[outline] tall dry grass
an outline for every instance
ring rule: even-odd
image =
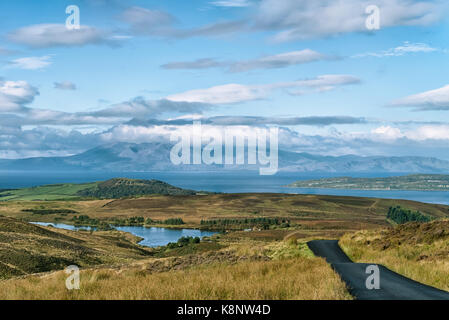
[[[0,282],[0,299],[106,299],[110,300],[121,299],[129,300],[140,299],[189,299],[200,300],[217,299],[221,300],[234,299],[351,299],[343,283],[324,260],[316,258],[296,257],[297,258],[259,262],[243,262],[233,265],[225,264],[205,265],[189,269],[155,274],[149,274],[146,270],[130,269],[118,271],[104,269],[96,270],[86,270],[81,273],[81,289],[74,291],[68,291],[65,287],[66,273],[58,272],[41,277],[33,276],[22,279],[13,279]]]
[[[405,241],[398,245],[393,245],[387,248],[381,248],[377,246],[372,246],[369,244],[380,238],[379,231],[364,231],[353,234],[348,234],[342,237],[340,244],[343,249],[354,262],[382,264],[394,271],[416,281],[448,291],[449,291],[449,239],[442,239],[434,241],[430,243],[416,243],[410,244]],[[410,240],[414,235],[410,233]]]

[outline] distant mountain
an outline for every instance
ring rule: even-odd
[[[259,170],[260,165],[185,165],[175,166],[170,160],[171,145],[162,143],[145,143],[141,144],[125,143],[118,143],[110,145],[100,146],[77,155],[65,157],[46,157],[11,160],[0,160],[0,170],[37,171],[85,171],[122,172],[177,171],[203,171],[244,170]],[[316,155],[279,150],[279,171],[290,172],[317,172],[368,173],[372,172],[379,173],[385,172],[408,173],[449,173],[449,161],[426,157],[389,157],[377,156],[365,157],[350,155],[337,157]]]
[[[296,172],[336,172],[349,173],[353,172],[364,173],[387,173],[391,172],[398,173],[449,173],[449,161],[428,157],[410,157],[406,156],[400,157],[393,157],[375,156],[365,157],[350,155],[336,157],[328,156],[313,155],[305,153],[286,153],[280,152],[279,156],[280,162],[280,166],[283,171]]]

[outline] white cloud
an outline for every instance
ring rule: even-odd
[[[242,102],[261,99],[265,98],[267,94],[271,91],[271,85],[252,85],[230,84],[203,89],[193,90],[178,94],[175,94],[167,97],[168,100],[175,101],[181,101],[220,104],[229,104]]]
[[[308,63],[322,60],[331,59],[331,57],[309,49],[302,50],[266,56],[260,58],[241,61],[237,61],[221,62],[214,59],[208,58],[199,59],[195,61],[185,61],[168,63],[161,66],[162,68],[169,69],[201,69],[221,67],[229,68],[229,72],[243,72],[258,69],[273,69]]]
[[[218,7],[247,7],[252,5],[252,3],[248,0],[223,0],[219,1],[214,1],[209,3],[211,4]]]
[[[327,36],[350,32],[367,32],[365,24],[367,16],[365,9],[370,5],[376,5],[380,8],[381,28],[396,26],[406,26],[427,25],[435,22],[444,16],[446,5],[441,1],[436,0],[426,1],[404,0],[316,0],[312,1],[306,0],[261,0],[256,17],[256,28],[263,30],[271,30],[278,31],[274,38],[277,42],[288,41]]]
[[[210,58],[204,58],[202,59],[198,59],[194,61],[185,61],[173,62],[162,65],[161,67],[165,69],[205,69],[219,67],[227,64],[223,63],[222,63]]]
[[[29,84],[25,81],[0,81],[0,112],[12,112],[19,111],[24,109],[24,105],[31,103],[38,94],[39,96],[39,91],[34,87]]]
[[[144,34],[166,33],[167,32],[166,28],[170,26],[170,25],[177,20],[171,15],[165,12],[157,10],[151,10],[140,7],[134,6],[127,9],[123,12],[121,17],[123,21],[131,25],[134,32]]]
[[[126,142],[137,143],[160,142],[170,143],[170,135],[175,134],[185,136],[192,134],[192,122],[191,124],[179,126],[175,125],[134,126],[126,125],[122,125],[116,126],[110,130],[100,134],[100,138],[106,142]],[[241,125],[242,126],[225,126],[201,124],[201,133],[197,133],[199,138],[203,138],[203,143],[208,142],[208,138],[212,136],[223,135],[225,131],[232,132],[233,135],[238,136],[244,136],[257,137],[257,135],[265,132],[265,128]],[[280,131],[286,131],[282,127]]]
[[[62,82],[55,82],[54,84],[54,88],[62,90],[76,90],[77,88],[75,84],[69,81],[64,81]]]
[[[64,46],[81,46],[91,44],[107,43],[106,34],[103,32],[93,27],[83,25],[78,29],[69,30],[64,24],[40,24],[24,27],[16,30],[8,34],[8,39],[13,42],[35,48],[42,48]]]
[[[407,135],[410,139],[419,141],[432,140],[449,140],[449,126],[447,125],[434,126],[428,125],[430,126],[424,126],[420,127],[416,130],[415,131],[408,134]]]
[[[171,101],[166,99],[158,100],[148,100],[141,97],[138,97],[131,100],[116,104],[101,110],[84,114],[99,117],[117,117],[115,118],[152,117],[165,113],[174,113],[185,114],[198,112],[199,113],[211,107],[211,106],[203,103],[180,101]]]
[[[350,75],[323,75],[315,78],[290,82],[284,82],[262,85],[251,85],[231,84],[216,86],[210,88],[194,90],[168,96],[167,99],[173,101],[180,101],[216,104],[230,104],[262,99],[266,98],[273,90],[282,89],[299,89],[303,88],[308,89],[312,89],[317,92],[331,90],[339,86],[359,83],[360,79]]]
[[[0,47],[0,55],[7,56],[5,55],[10,55],[16,53],[16,51],[5,48],[4,47]]]
[[[10,61],[8,65],[9,68],[16,68],[26,70],[36,70],[45,68],[52,64],[51,60],[50,62],[51,56],[46,55],[48,56],[36,57],[28,57],[20,58]]]
[[[145,119],[168,113],[175,115],[182,114],[200,113],[212,106],[200,103],[178,102],[166,100],[147,100],[141,97],[115,104],[97,111],[72,113],[53,110],[33,108],[25,106],[32,102],[39,93],[36,88],[32,87],[26,81],[0,81],[0,126],[48,125],[57,126],[90,125],[115,125],[136,118]]]
[[[398,106],[413,107],[419,110],[423,111],[430,110],[449,110],[449,85],[444,86],[444,87],[409,96],[392,102],[392,106]]]
[[[327,56],[315,51],[308,49],[296,51],[273,55],[264,57],[257,59],[238,62],[232,64],[230,68],[230,72],[239,72],[252,70],[257,69],[266,69],[281,68],[301,64],[317,61],[327,59]]]
[[[412,53],[426,53],[438,51],[438,49],[430,46],[424,43],[416,43],[404,42],[404,44],[400,46],[386,50],[378,52],[371,52],[357,55],[353,56],[354,58],[365,57],[369,56],[383,58],[381,57],[401,56]]]
[[[449,125],[428,125],[424,126],[419,126],[421,127],[405,130],[401,130],[401,129],[389,126],[383,126],[372,130],[373,137],[374,139],[389,140],[395,140],[405,138],[409,139],[409,140],[421,142],[429,140],[449,140]]]
[[[404,135],[399,128],[395,128],[390,126],[382,126],[372,130],[372,134],[377,138],[377,137],[383,139],[389,140],[393,140],[404,137]]]
[[[152,10],[135,6],[127,9],[122,13],[121,19],[130,25],[130,31],[132,34],[181,39],[195,37],[214,37],[228,35],[242,31],[247,25],[247,21],[220,21],[198,27],[188,28],[178,28],[173,25],[177,22],[175,17],[166,12],[158,10]]]

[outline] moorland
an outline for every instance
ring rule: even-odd
[[[445,219],[449,216],[449,206],[403,200],[313,195],[279,194],[212,194],[187,191],[163,184],[163,189],[142,191],[142,181],[124,180],[120,179],[81,186],[58,185],[3,191],[10,194],[0,200],[0,279],[0,298],[7,299],[352,299],[344,283],[324,260],[313,255],[305,243],[314,239],[341,239],[342,246],[355,262],[367,260],[383,263],[394,270],[422,282],[448,290],[448,274],[446,250],[449,242],[449,228]],[[150,227],[211,229],[220,233],[199,240],[187,239],[156,248],[138,246],[139,238],[127,233],[114,230],[114,225],[136,225]],[[81,267],[81,290],[66,290],[64,268],[73,264]],[[95,231],[72,231],[34,225],[28,222],[59,222],[73,225],[80,222],[97,227]],[[95,194],[81,195],[80,190],[94,190]],[[429,222],[413,222],[424,215]],[[102,224],[113,228],[101,229]]]

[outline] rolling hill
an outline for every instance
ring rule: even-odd
[[[105,181],[82,184],[59,184],[34,187],[0,192],[0,201],[6,201],[10,200],[21,201],[25,200],[29,201],[44,200],[71,200],[83,198],[112,199],[150,195],[156,194],[161,195],[192,195],[197,193],[192,190],[188,190],[179,188],[158,180],[140,180],[121,178],[116,178]]]
[[[83,267],[128,261],[130,259],[141,259],[149,256],[149,252],[136,244],[138,238],[128,234],[115,231],[102,233],[97,231],[94,235],[84,232],[75,232],[47,227],[41,227],[12,218],[0,216],[0,279],[36,273],[62,269],[73,264]]]

